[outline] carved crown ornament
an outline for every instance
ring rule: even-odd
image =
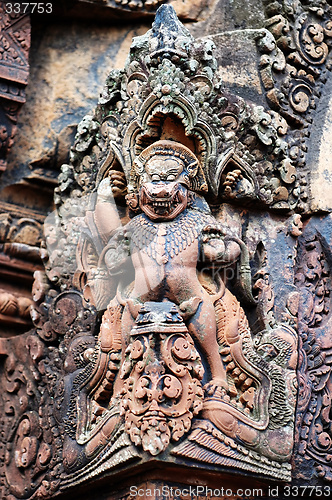
[[[152,29],[133,41],[124,71],[111,71],[94,114],[87,116],[80,122],[69,165],[63,165],[55,195],[57,210],[44,222],[45,243],[42,253],[45,270],[35,272],[32,316],[35,327],[22,339],[29,354],[25,363],[15,363],[20,351],[8,352],[5,339],[0,343],[0,355],[5,356],[5,415],[1,425],[11,427],[5,450],[2,480],[9,498],[46,498],[102,475],[112,475],[120,465],[124,468],[158,459],[180,464],[186,461],[211,470],[233,469],[280,481],[290,481],[297,383],[296,299],[287,301],[287,311],[279,315],[280,301],[276,300],[270,281],[269,257],[262,242],[247,243],[221,215],[224,204],[287,211],[288,220],[274,228],[274,235],[294,257],[301,224],[298,215],[290,215],[299,202],[299,180],[286,138],[289,125],[279,112],[255,106],[225,91],[218,73],[211,39],[196,41],[178,20],[172,6],[164,5],[158,10]],[[253,288],[252,269],[256,271]]]

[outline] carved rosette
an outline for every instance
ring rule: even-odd
[[[121,375],[125,381],[121,405],[125,418],[125,427],[135,445],[140,445],[152,455],[157,455],[168,447],[170,440],[177,441],[190,429],[193,416],[197,415],[202,408],[203,392],[201,384],[204,371],[199,355],[178,311],[173,303],[146,303],[141,309],[135,325],[131,333],[131,342],[127,349],[127,355],[125,363],[122,368]]]
[[[3,391],[1,397],[1,403],[4,410],[2,417],[6,434],[4,439],[5,449],[1,452],[2,460],[1,477],[2,493],[4,498],[29,498],[38,493],[41,498],[51,496],[57,489],[59,485],[59,468],[57,464],[61,443],[49,403],[49,395],[42,382],[47,364],[45,346],[38,336],[32,333],[21,337],[14,345],[10,340],[1,339],[0,354],[6,356],[4,364]]]

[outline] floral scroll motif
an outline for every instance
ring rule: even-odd
[[[312,229],[306,232],[302,241],[298,261],[297,283],[301,296],[299,311],[299,329],[301,342],[300,346],[298,378],[299,382],[299,400],[297,413],[298,429],[298,437],[297,464],[304,469],[304,474],[308,474],[308,467],[315,467],[315,478],[322,478],[329,483],[332,479],[330,460],[332,447],[331,424],[331,374],[332,358],[331,344],[325,332],[329,330],[331,302],[330,251],[327,250],[326,241]],[[313,474],[311,468],[309,474]]]
[[[258,45],[262,53],[260,64],[261,77],[269,105],[283,116],[290,128],[287,139],[289,151],[288,160],[297,172],[297,180],[294,191],[298,197],[297,206],[300,211],[306,210],[308,206],[309,195],[307,186],[310,173],[306,171],[305,162],[305,156],[307,149],[306,143],[312,121],[312,114],[316,107],[323,86],[326,81],[326,75],[330,68],[331,24],[331,7],[328,2],[291,2],[284,6],[282,2],[273,2],[269,1],[264,2],[268,17],[265,24],[270,33],[258,39]]]
[[[7,166],[6,158],[13,144],[16,131],[17,118],[19,111],[25,100],[25,87],[28,81],[29,69],[28,59],[30,43],[30,24],[29,17],[22,14],[8,13],[4,3],[0,7],[0,118],[0,172],[5,170]]]

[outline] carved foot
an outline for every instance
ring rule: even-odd
[[[230,400],[230,397],[228,396],[229,388],[227,381],[223,379],[219,378],[214,378],[206,384],[205,383],[204,389],[207,396],[212,396],[228,401]]]
[[[251,198],[255,196],[255,190],[253,184],[249,180],[244,177],[240,169],[236,169],[227,173],[224,183],[223,182],[225,196],[226,195],[231,198],[235,198],[239,196],[244,197],[249,197]]]
[[[181,303],[179,307],[180,313],[184,320],[188,320],[189,318],[195,314],[199,306],[202,301],[202,299],[198,297],[191,297],[190,299]]]

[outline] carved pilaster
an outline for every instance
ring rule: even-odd
[[[308,138],[310,134],[316,108],[326,83],[331,66],[331,39],[332,35],[331,6],[328,2],[309,2],[301,1],[287,5],[283,2],[264,0],[267,17],[265,26],[269,32],[269,36],[262,36],[258,43],[262,54],[260,61],[260,72],[268,103],[275,110],[285,119],[290,128],[288,136],[289,159],[284,166],[284,175],[290,178],[297,172],[298,182],[295,188],[298,199],[297,207],[299,211],[310,211],[320,204],[310,197],[310,184],[317,182],[315,173],[309,172],[306,163],[306,155],[308,148]]]

